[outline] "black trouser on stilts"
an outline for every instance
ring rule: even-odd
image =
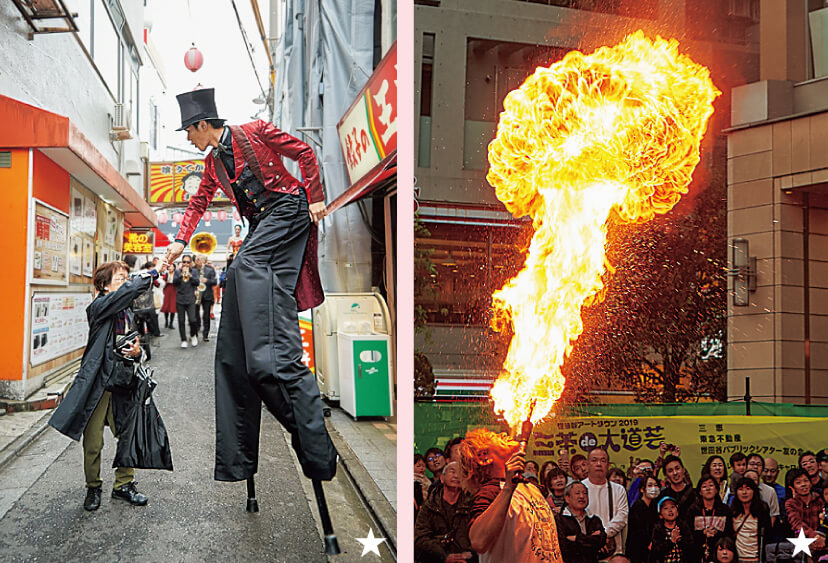
[[[301,361],[303,353],[294,292],[310,228],[307,202],[304,196],[270,194],[275,203],[255,221],[251,222],[251,231],[228,271],[217,342],[215,367],[216,387],[216,456],[215,479],[223,481],[245,480],[257,472],[261,407],[261,401],[287,430],[305,475],[311,479],[328,480],[333,478],[336,468],[336,452],[325,427],[321,400],[314,376]]]
[[[178,325],[181,341],[185,341],[188,339],[186,334],[185,315],[189,321],[190,336],[197,336],[200,323],[195,303],[191,303],[186,305],[177,304]]]

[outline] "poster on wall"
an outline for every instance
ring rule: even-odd
[[[68,281],[67,255],[68,247],[68,216],[64,213],[35,199],[34,212],[34,245],[31,278],[33,282],[41,284],[66,285]]]
[[[104,244],[114,248],[118,230],[118,217],[114,210],[107,206],[106,211],[104,231]]]
[[[75,235],[70,238],[69,257],[69,270],[72,275],[80,276],[82,272],[82,261],[83,255],[82,244],[82,237]]]
[[[83,197],[83,220],[81,223],[82,227],[79,231],[94,238],[96,232],[97,224],[97,216],[96,203],[94,199],[89,197]]]
[[[43,293],[37,292],[33,294],[31,308],[30,365],[35,366],[56,358],[85,346],[88,333],[88,326],[86,318],[86,309],[93,299],[90,293]]]
[[[70,210],[70,228],[73,233],[79,233],[84,231],[84,196],[73,187],[70,191],[71,195]]]
[[[83,239],[82,260],[82,275],[89,277],[91,277],[93,273],[94,247],[91,240],[85,238]]]

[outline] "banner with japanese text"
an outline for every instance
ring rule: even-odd
[[[806,450],[817,451],[828,446],[824,433],[814,431],[818,428],[828,429],[828,419],[822,418],[773,417],[751,416],[689,417],[678,416],[623,418],[591,417],[543,421],[536,425],[527,449],[527,459],[534,459],[540,463],[547,460],[557,461],[563,449],[571,455],[578,453],[585,455],[596,446],[607,450],[612,464],[626,469],[639,459],[656,459],[661,441],[680,447],[681,458],[694,480],[699,477],[702,466],[710,455],[721,455],[727,462],[733,453],[740,452],[747,454],[753,452],[776,459],[781,470],[797,466],[799,454]]]
[[[818,451],[828,446],[828,417],[802,416],[684,415],[636,416],[582,416],[562,413],[536,424],[527,447],[527,457],[541,464],[548,460],[558,461],[562,455],[586,454],[595,447],[607,448],[611,464],[625,469],[640,459],[654,460],[659,454],[661,441],[680,447],[682,459],[694,481],[699,477],[701,468],[709,455],[719,455],[727,461],[734,452],[753,452],[776,459],[782,471],[797,465],[799,454],[805,451]],[[422,453],[430,447],[443,447],[452,438],[463,435],[472,428],[485,426],[497,432],[509,432],[506,422],[494,415],[490,405],[470,402],[414,403],[414,435],[415,451]],[[669,406],[649,408],[642,405],[627,405],[645,411],[668,410]]]

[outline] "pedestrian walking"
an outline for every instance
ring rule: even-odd
[[[175,267],[173,264],[168,264],[163,276],[165,284],[163,288],[163,302],[161,310],[165,317],[165,328],[172,329],[177,309],[176,302],[176,288],[173,282],[174,281]]]
[[[114,387],[114,383],[128,383],[132,375],[133,363],[123,357],[139,357],[142,351],[136,338],[117,354],[115,347],[117,336],[126,334],[132,326],[132,314],[129,308],[134,299],[151,287],[152,280],[158,276],[156,270],[142,272],[130,279],[128,266],[125,262],[116,261],[100,264],[93,274],[93,282],[98,295],[86,309],[89,328],[88,340],[81,362],[80,369],[72,385],[50,419],[49,424],[68,437],[78,441],[83,435],[84,469],[87,491],[83,506],[88,511],[98,510],[101,501],[102,483],[100,472],[104,425],[108,425],[117,439],[126,423],[122,416],[129,408],[133,395],[122,386]],[[147,505],[147,496],[138,492],[134,482],[134,468],[117,467],[115,473],[112,497],[136,505]]]
[[[198,345],[198,333],[200,323],[196,307],[196,294],[199,283],[200,271],[193,266],[191,256],[183,256],[180,267],[174,272],[173,284],[176,288],[176,309],[178,316],[178,325],[181,342],[180,348],[188,348],[187,325],[187,320],[189,325],[189,344],[194,347]]]
[[[302,348],[297,312],[320,304],[324,298],[317,270],[317,223],[325,213],[324,197],[315,156],[308,145],[261,120],[235,127],[226,127],[216,111],[213,89],[202,89],[178,95],[182,122],[179,130],[186,130],[188,138],[200,151],[213,147],[205,158],[203,177],[197,192],[191,197],[175,241],[168,249],[168,259],[179,257],[219,186],[250,224],[249,232],[227,273],[224,301],[218,336],[215,365],[216,391],[216,439],[215,480],[236,481],[251,478],[257,471],[261,400],[288,431],[305,476],[315,480],[331,480],[336,471],[336,452],[325,427],[321,400],[314,376],[302,362]],[[281,160],[285,156],[298,162],[305,183],[290,175]]]
[[[196,265],[200,272],[200,284],[204,285],[203,291],[199,285],[200,297],[199,305],[201,314],[201,329],[204,342],[209,342],[209,336],[211,327],[212,311],[215,302],[214,289],[217,285],[218,281],[216,272],[212,265],[207,262],[207,258],[202,255],[198,255],[195,260]],[[199,311],[195,312],[198,316]]]

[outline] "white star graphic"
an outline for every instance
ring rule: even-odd
[[[355,539],[363,545],[363,551],[361,557],[364,557],[368,552],[372,552],[379,556],[380,555],[378,547],[381,543],[385,541],[385,538],[375,538],[373,532],[372,528],[369,528],[369,532],[366,538],[357,538]]]
[[[800,552],[805,552],[810,558],[811,556],[810,547],[809,549],[810,544],[817,540],[814,538],[809,538],[805,537],[803,529],[801,527],[798,537],[794,538],[787,538],[787,540],[793,544],[795,548],[792,555],[795,556]]]

